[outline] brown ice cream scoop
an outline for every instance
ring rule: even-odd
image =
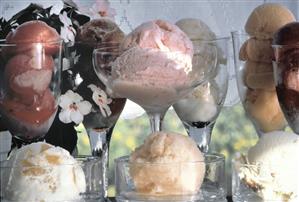
[[[88,22],[83,25],[77,30],[76,41],[90,43],[90,45],[94,46],[101,43],[119,43],[123,40],[125,35],[115,22],[112,21],[108,19],[102,18],[103,19],[98,19],[92,20]]]
[[[251,36],[261,39],[271,39],[273,36],[274,32],[278,30],[281,27],[288,23],[293,22],[296,20],[292,12],[285,7],[279,4],[275,3],[266,3],[261,5],[254,9],[248,18],[245,27],[246,32]]]
[[[10,117],[17,121],[24,123],[40,125],[47,121],[56,112],[56,108],[55,99],[53,95],[49,89],[47,89],[42,95],[29,106],[19,102],[14,99],[5,99],[3,103],[2,104],[6,112],[5,114]]]
[[[8,34],[6,38],[6,44],[16,44],[16,47],[10,47],[6,49],[7,53],[10,54],[22,53],[30,51],[35,46],[31,43],[41,43],[42,49],[48,54],[56,54],[59,50],[59,45],[60,37],[57,31],[53,28],[49,26],[44,22],[37,20],[29,21],[22,24]]]
[[[259,127],[261,131],[266,132],[283,129],[282,128],[286,126],[286,121],[282,112],[279,105],[277,96],[275,91],[253,90],[248,90],[246,96],[245,107],[248,109],[246,110],[250,117],[254,119],[255,124]]]
[[[289,23],[282,27],[276,32],[275,31],[273,42],[274,45],[291,45],[298,44],[299,46],[299,22],[291,22],[293,23]]]
[[[28,104],[32,104],[36,97],[44,93],[44,91],[48,88],[51,81],[54,66],[54,62],[51,56],[44,55],[43,57],[37,56],[32,57],[27,55],[20,54],[11,58],[8,62],[5,67],[5,77],[7,85],[8,85],[9,93],[12,96],[19,99],[21,103]]]
[[[247,87],[253,89],[261,89],[273,91],[275,90],[275,85],[272,64],[268,63],[263,63],[257,62],[247,61],[246,60],[245,65],[244,82]]]
[[[245,41],[240,50],[239,58],[242,60],[249,60],[257,62],[271,63],[274,58],[274,52],[271,46],[272,44],[272,40],[262,40],[254,38],[251,38],[246,41]]]

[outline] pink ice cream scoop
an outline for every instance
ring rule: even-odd
[[[51,56],[44,55],[43,57],[39,56],[31,56],[20,54],[11,58],[8,62],[5,67],[5,76],[9,91],[9,95],[10,94],[24,104],[30,104],[34,101],[36,96],[42,95],[48,87],[51,81],[52,74],[54,67],[54,62]]]
[[[193,45],[184,32],[180,30],[177,26],[162,20],[156,20],[142,24],[129,34],[124,40],[121,46],[122,53],[112,65],[112,80],[107,84],[115,96],[122,97],[126,97],[134,101],[143,106],[152,106],[171,105],[180,95],[180,90],[188,88],[191,84],[189,74],[192,70]]]

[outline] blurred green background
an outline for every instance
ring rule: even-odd
[[[222,153],[226,158],[226,169],[228,185],[228,190],[230,183],[230,164],[232,156],[237,152],[246,152],[249,147],[255,144],[257,140],[257,136],[252,124],[246,117],[243,108],[241,104],[238,104],[232,107],[224,107],[221,112],[217,120],[212,134],[212,138],[210,148],[210,152]],[[137,118],[127,120],[119,119],[114,129],[110,146],[109,177],[109,195],[112,196],[115,194],[114,183],[114,159],[115,159],[121,156],[130,154],[135,148],[142,144],[145,138],[150,133],[149,120],[145,114]],[[164,130],[187,134],[181,122],[174,111],[175,110],[169,110],[166,115],[164,121]],[[81,125],[77,128],[79,136],[78,150],[79,154],[90,154],[89,141],[83,126]]]

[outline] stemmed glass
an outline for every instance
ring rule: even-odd
[[[171,74],[164,70],[157,70],[158,65],[157,64],[160,59],[164,60],[169,59],[165,62],[173,63],[170,58],[178,58],[185,59],[181,52],[172,52],[171,55],[166,55],[170,52],[164,52],[159,50],[159,55],[155,51],[156,56],[150,55],[151,64],[154,69],[152,72],[147,72],[144,79],[137,73],[133,71],[129,73],[131,78],[127,79],[127,75],[120,70],[119,72],[114,69],[114,65],[117,63],[124,67],[129,65],[126,60],[124,62],[115,61],[118,55],[117,54],[99,49],[94,50],[94,67],[98,77],[105,84],[107,89],[109,89],[111,95],[117,97],[125,97],[140,105],[146,112],[150,120],[151,130],[153,132],[162,130],[162,123],[164,115],[170,106],[193,90],[193,88],[197,86],[203,82],[208,73],[206,70],[193,69],[184,76],[182,72],[182,68],[171,68]],[[212,50],[208,56],[211,61],[216,61],[216,50]],[[147,56],[143,55],[135,60],[141,64],[148,59]],[[158,85],[157,82],[161,82]]]
[[[92,153],[92,155],[101,157],[103,164],[103,192],[106,197],[107,195],[108,179],[107,174],[109,154],[109,146],[114,126],[120,115],[125,105],[126,99],[122,98],[111,98],[106,92],[105,86],[103,84],[96,75],[93,68],[92,55],[94,48],[98,48],[100,50],[112,52],[117,56],[119,51],[118,52],[119,44],[117,43],[103,43],[85,42],[75,41],[77,42],[68,44],[68,48],[66,50],[66,55],[71,66],[71,72],[65,71],[64,79],[69,81],[67,85],[72,85],[75,91],[83,97],[83,99],[89,101],[92,105],[92,111],[84,117],[83,124],[89,137]],[[68,88],[71,86],[66,86],[64,87]]]
[[[4,40],[0,40],[0,113],[8,129],[14,137],[26,144],[41,140],[45,135],[51,126],[57,111],[57,102],[60,95],[61,69],[61,64],[62,40],[42,43],[8,43]]]
[[[205,82],[195,88],[192,92],[176,103],[173,106],[178,116],[182,122],[189,135],[198,145],[199,149],[203,152],[208,152],[212,131],[217,118],[224,103],[228,86],[228,74],[227,70],[228,58],[228,53],[229,37],[224,37],[209,41],[199,40],[192,40],[195,50],[193,61],[193,68],[204,69],[211,72],[207,76]],[[211,50],[216,50],[217,60],[211,60],[211,58],[206,57]]]
[[[285,128],[286,124],[283,113],[280,108],[275,90],[273,67],[272,66],[272,58],[273,52],[270,44],[267,46],[249,46],[245,47],[250,37],[245,31],[236,31],[232,33],[234,53],[234,58],[237,83],[239,95],[247,116],[252,122],[259,137],[264,133],[276,130],[281,130]],[[244,51],[250,51],[251,56],[244,56]],[[251,57],[245,61],[246,57]],[[262,61],[256,61],[258,60],[264,60]]]

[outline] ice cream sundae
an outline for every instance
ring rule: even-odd
[[[57,68],[60,63],[58,59],[60,54],[61,44],[59,34],[45,23],[41,21],[36,20],[23,23],[14,30],[9,33],[6,38],[6,44],[1,47],[1,54],[3,62],[3,85],[1,85],[2,93],[0,99],[0,110],[3,117],[7,123],[9,130],[16,136],[22,139],[29,140],[41,137],[45,134],[51,125],[57,111],[56,98],[59,93],[59,84],[56,78],[59,72]]]
[[[246,32],[249,34],[250,38],[246,41],[245,41],[240,50],[239,59],[245,61],[245,67],[243,79],[245,84],[248,88],[245,96],[244,105],[248,114],[253,120],[256,126],[263,132],[267,132],[282,129],[286,124],[284,117],[279,105],[275,89],[273,70],[271,67],[272,61],[274,58],[274,53],[271,46],[275,31],[276,31],[287,23],[295,21],[294,14],[285,7],[279,4],[273,3],[266,3],[254,9],[248,18],[245,27]],[[266,97],[272,98],[267,100]]]
[[[1,164],[1,193],[4,201],[14,201],[19,202],[30,201],[34,202],[41,201],[47,202],[70,201],[80,200],[81,198],[80,194],[85,192],[86,186],[85,175],[80,165],[69,153],[69,152],[59,147],[56,147],[45,143],[39,142],[40,143],[35,143],[25,146],[18,150],[11,157],[8,161]]]
[[[106,82],[107,86],[115,97],[124,97],[129,98],[142,106],[147,108],[162,107],[168,107],[180,96],[180,92],[191,86],[192,82],[189,74],[192,70],[192,63],[193,47],[191,42],[185,34],[176,26],[168,22],[161,20],[146,22],[139,26],[127,36],[125,38],[121,45],[122,53],[112,65],[112,70],[110,79]],[[96,70],[99,72],[102,70]]]

